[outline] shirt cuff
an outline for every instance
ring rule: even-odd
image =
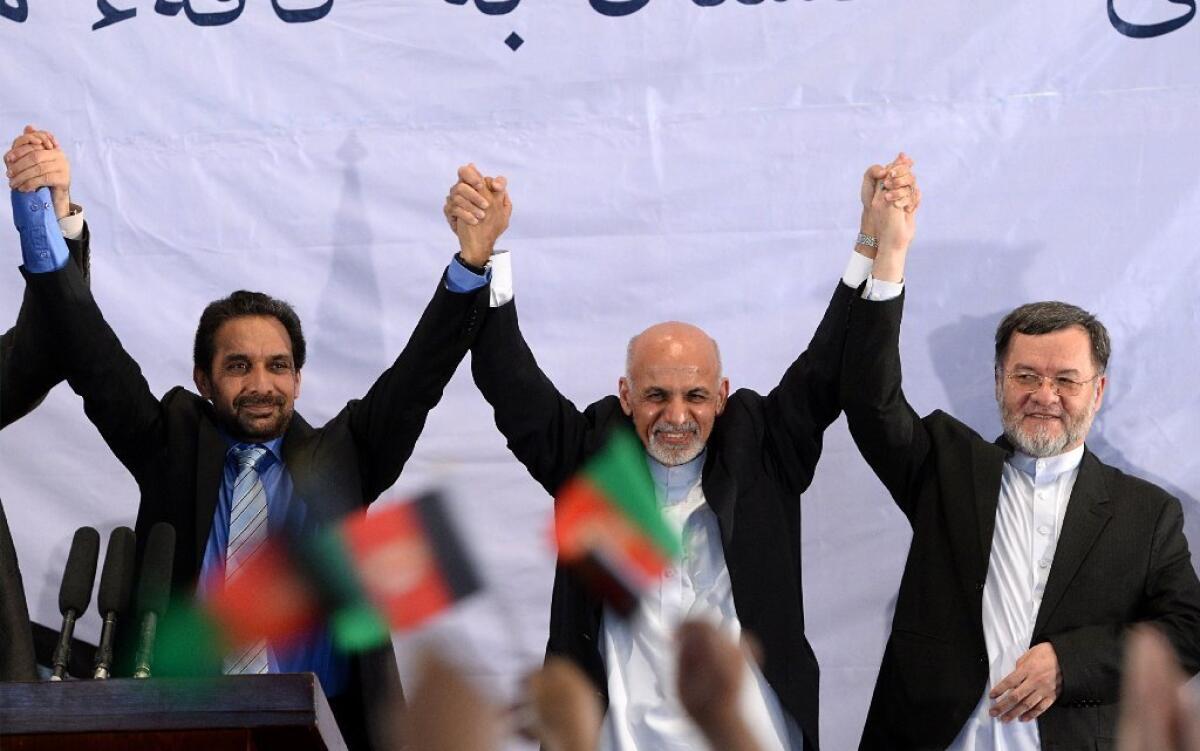
[[[54,212],[49,189],[42,187],[31,193],[23,193],[15,190],[11,191],[11,197],[14,223],[19,233],[24,266],[32,274],[48,273],[61,269],[69,259],[69,253]]]
[[[479,289],[488,283],[490,276],[490,270],[485,270],[485,274],[478,274],[468,269],[456,256],[447,267],[446,280],[446,287],[449,291],[457,293],[466,293]]]
[[[853,250],[852,251],[842,278],[843,283],[852,288],[856,289],[868,279],[871,273],[873,266],[873,260]]]
[[[899,282],[892,282],[880,280],[872,276],[867,279],[865,288],[862,296],[865,300],[881,302],[891,300],[899,297],[903,291],[904,287],[903,281]]]
[[[82,236],[85,220],[82,207],[75,204],[71,204],[71,214],[58,220],[60,228],[65,239],[70,240],[77,240]]]
[[[499,307],[511,301],[513,297],[513,283],[512,278],[511,255],[507,250],[495,250],[489,262],[489,266],[492,273],[490,295],[490,307]]]

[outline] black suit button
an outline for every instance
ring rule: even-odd
[[[985,588],[985,584],[982,582],[977,582],[975,586],[976,591],[982,592]]]

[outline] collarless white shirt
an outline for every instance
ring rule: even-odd
[[[989,680],[978,705],[950,747],[951,751],[1033,751],[1041,747],[1037,721],[1004,723],[988,715],[992,702],[987,693],[1015,669],[1016,660],[1030,648],[1030,641],[1084,450],[1082,445],[1073,451],[1047,458],[1037,458],[1017,452],[1004,464],[982,607],[982,622],[990,665]]]
[[[669,468],[647,456],[660,505],[669,524],[680,536],[684,556],[669,568],[656,589],[644,595],[632,619],[624,620],[605,608],[599,637],[608,680],[609,702],[600,747],[605,751],[679,751],[709,748],[705,740],[680,703],[676,689],[677,664],[673,632],[684,620],[699,619],[712,623],[727,637],[738,641],[741,630],[736,613],[717,517],[705,500],[700,477],[705,453],[687,464]],[[802,750],[803,736],[757,668],[748,663],[739,701],[743,716],[764,751]]]

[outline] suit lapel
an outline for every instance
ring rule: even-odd
[[[1071,495],[1054,555],[1053,562],[1041,605],[1039,609],[1033,633],[1040,633],[1074,577],[1086,556],[1111,516],[1108,504],[1109,499],[1103,479],[1103,467],[1090,451],[1085,451]]]
[[[977,535],[977,550],[974,559],[980,573],[977,581],[985,581],[988,571],[1004,463],[1011,454],[1011,448],[1003,438],[993,444],[977,441],[972,442],[972,455],[974,506],[976,515]]]
[[[726,552],[727,566],[729,562],[728,550],[731,546],[734,528],[737,492],[736,480],[724,465],[717,457],[720,452],[710,449],[702,474],[702,485],[706,502],[713,510],[719,521],[723,547]],[[710,447],[714,444],[710,441]]]
[[[288,506],[287,527],[294,531],[314,529],[338,518],[348,510],[345,506],[337,480],[340,469],[318,461],[314,456],[317,446],[312,439],[316,432],[299,414],[294,414],[284,437],[281,450],[284,471],[288,473],[292,484],[292,497]],[[315,465],[320,465],[319,471]]]
[[[210,415],[205,414],[200,418],[197,444],[196,475],[195,526],[196,534],[194,554],[195,570],[199,572],[202,564],[205,548],[210,534],[221,484],[225,459],[228,448],[218,432]]]

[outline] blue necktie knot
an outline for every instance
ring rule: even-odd
[[[258,464],[267,453],[266,447],[258,444],[250,445],[238,444],[232,450],[238,469],[239,474],[243,473],[249,469],[257,469]]]

